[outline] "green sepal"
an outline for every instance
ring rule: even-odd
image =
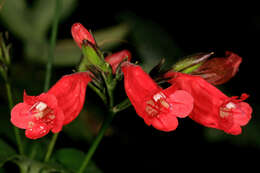
[[[92,44],[87,41],[82,46],[82,50],[83,56],[82,60],[78,68],[78,71],[84,71],[88,70],[88,66],[94,66],[98,68],[99,69],[104,72],[108,72],[112,73],[112,70],[109,64],[105,61],[103,56],[101,52],[96,46]]]
[[[185,73],[190,73],[200,67],[213,53],[213,52],[209,53],[199,53],[195,54],[185,57],[180,61],[173,65],[172,69],[175,71]]]

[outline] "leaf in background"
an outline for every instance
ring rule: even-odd
[[[57,45],[55,49],[55,52],[54,57],[55,55],[54,61],[54,65],[61,66],[69,66],[76,65],[79,63],[81,55],[81,51],[77,46],[75,42],[71,39],[68,39],[64,40],[58,41]]]
[[[45,163],[30,159],[24,156],[17,156],[17,158],[12,161],[17,164],[20,168],[21,172],[32,173],[70,173],[72,172],[65,169],[65,168],[60,165],[56,163]]]
[[[16,151],[1,139],[0,140],[0,167],[2,167],[5,162],[11,159],[15,156],[16,156]]]
[[[32,20],[34,28],[38,32],[42,34],[43,38],[45,37],[48,30],[50,26],[53,19],[55,8],[55,1],[53,0],[37,0],[34,5],[33,7],[32,14],[33,18]],[[77,0],[62,0],[61,19],[61,20],[70,15],[73,10],[74,10]]]
[[[2,8],[0,13],[0,17],[4,22],[7,26],[9,30],[13,32],[16,36],[24,40],[27,40],[31,38],[31,39],[37,37],[37,32],[33,30],[32,26],[30,22],[30,16],[28,12],[28,8],[27,8],[25,0],[6,0]]]
[[[125,23],[121,23],[121,24],[107,28],[102,29],[96,32],[94,32],[94,36],[96,41],[98,45],[101,49],[110,49],[122,43],[123,42],[127,42],[124,40],[122,40],[126,37],[130,30],[130,27]]]
[[[133,43],[137,50],[139,54],[139,55],[143,61],[142,65],[144,69],[148,71],[149,70],[159,62],[161,58],[165,58],[166,59],[166,63],[164,64],[172,65],[174,58],[178,57],[182,55],[182,51],[180,49],[168,33],[161,27],[158,24],[146,19],[143,19],[133,15],[134,14],[125,14],[127,15],[121,14],[120,16],[124,22],[128,22],[130,27],[131,31],[130,35],[133,41]]]
[[[64,149],[60,149],[54,153],[54,160],[59,163],[63,165],[66,168],[76,172],[80,167],[85,157],[85,155],[82,151],[72,148],[62,148]],[[91,163],[87,166],[85,171],[83,172],[90,173],[101,173],[101,171],[93,162],[89,162]]]
[[[57,40],[57,45],[55,49],[55,56],[53,64],[57,66],[74,66],[78,64],[80,60],[81,52],[81,51],[77,46],[73,39],[66,39],[58,41]],[[125,24],[120,24],[115,26],[103,29],[98,31],[94,33],[95,38],[102,50],[103,49],[110,49],[122,43],[123,40],[126,36],[129,31],[129,27]],[[26,45],[27,58],[30,60],[40,63],[46,63],[48,58],[47,57],[47,50],[48,46],[47,42],[28,42]]]

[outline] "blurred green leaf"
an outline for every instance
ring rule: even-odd
[[[66,39],[68,40],[64,40],[58,41],[57,45],[55,49],[55,51],[54,65],[61,66],[70,66],[78,64],[80,60],[81,52],[80,48],[78,48],[74,41],[71,39]]]
[[[39,32],[35,31],[32,25],[30,12],[28,8],[25,0],[18,0],[20,1],[14,0],[6,0],[4,4],[0,13],[0,17],[4,22],[10,31],[12,31],[15,35],[23,40],[27,40],[32,39],[39,38]]]
[[[32,20],[33,22],[34,29],[38,31],[37,32],[41,33],[43,37],[46,36],[47,31],[50,26],[53,19],[55,7],[55,1],[53,0],[37,0],[34,5],[33,10],[31,15],[32,15],[34,19]],[[62,0],[62,6],[61,15],[61,19],[63,19],[69,15],[73,10],[77,1],[78,0]]]
[[[72,172],[65,169],[65,168],[60,165],[56,163],[44,163],[34,160],[28,158],[24,156],[18,156],[17,158],[12,161],[17,164],[20,168],[21,172],[32,173],[70,173]]]
[[[128,22],[129,26],[131,26],[131,31],[130,35],[133,41],[133,43],[137,50],[139,55],[143,61],[142,65],[144,69],[148,71],[159,62],[161,58],[166,58],[166,66],[171,66],[176,57],[183,55],[182,51],[167,32],[158,24],[150,20],[141,18],[132,14],[121,14],[120,17],[123,22]]]
[[[16,151],[1,139],[0,140],[0,167],[2,167],[5,162],[11,159],[15,156],[16,156]]]
[[[53,64],[57,66],[74,66],[78,64],[80,60],[81,52],[80,48],[78,47],[77,46],[73,39],[65,39],[63,40],[57,41],[57,45],[55,49],[55,56]],[[129,31],[128,25],[124,24],[119,24],[119,25],[108,28],[103,29],[94,33],[94,35],[101,49],[109,49],[120,44],[123,40]],[[46,63],[48,58],[47,57],[48,43],[44,41],[40,42],[27,42],[26,47],[27,56],[28,60],[34,61],[40,63]]]
[[[79,168],[85,157],[85,154],[81,151],[77,150],[73,148],[64,148],[59,150],[54,153],[54,157],[56,161],[72,171],[74,171],[76,172]],[[90,162],[90,163],[87,167],[85,171],[87,173],[101,173],[101,170],[98,168],[96,166],[93,162]]]
[[[122,44],[122,42],[126,42],[127,41],[123,39],[126,37],[130,30],[130,27],[125,23],[121,23],[121,24],[107,28],[102,29],[96,32],[94,32],[94,36],[96,41],[98,45],[101,49],[110,49],[120,44]]]

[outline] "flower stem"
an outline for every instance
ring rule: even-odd
[[[51,35],[50,44],[48,55],[48,61],[46,67],[46,74],[45,78],[44,91],[46,91],[49,89],[51,76],[52,66],[54,58],[54,52],[56,43],[58,27],[59,20],[60,16],[62,1],[60,0],[56,0],[55,9],[54,19],[53,19]],[[56,142],[58,135],[58,133],[57,133],[53,135],[50,143],[49,144],[47,152],[45,156],[44,161],[47,162],[50,158]]]
[[[49,144],[47,152],[44,159],[44,162],[48,162],[49,160],[55,145],[57,138],[59,133],[54,133],[56,134],[53,134],[51,141]]]
[[[107,128],[108,128],[115,114],[115,111],[114,113],[111,109],[111,111],[109,111],[109,116],[108,114],[107,119],[105,119],[98,134],[92,144],[88,151],[88,153],[87,153],[83,162],[78,172],[79,173],[83,173],[85,169],[92,157],[97,148],[103,137]]]
[[[88,85],[98,96],[99,94],[100,99],[101,98],[105,105],[107,104],[107,100],[104,94],[96,87],[91,83],[89,83]]]
[[[129,99],[127,97],[126,99],[117,105],[113,107],[113,111],[116,113],[121,111],[129,107],[130,105],[131,107],[131,103]]]
[[[54,18],[52,25],[52,27],[50,43],[48,54],[48,61],[46,65],[46,74],[45,78],[44,91],[47,91],[50,85],[51,74],[53,61],[54,59],[54,52],[56,43],[58,27],[59,17],[60,19],[61,4],[61,0],[56,0],[56,4]]]
[[[18,149],[20,154],[24,154],[23,145],[22,147],[22,142],[19,129],[17,127],[13,126],[14,127],[14,131],[16,140],[18,147]],[[8,99],[9,105],[9,106],[10,111],[13,107],[14,106],[12,96],[11,87],[9,81],[6,81],[6,87]]]

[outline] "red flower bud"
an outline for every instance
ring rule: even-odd
[[[196,70],[191,73],[191,74],[200,76],[206,80],[210,83],[214,85],[219,85],[225,83],[231,79],[237,72],[240,64],[242,62],[242,58],[236,54],[232,52],[226,51],[226,57],[224,58],[213,58],[209,60],[208,60]]]
[[[157,129],[163,131],[171,131],[176,129],[178,125],[177,117],[183,118],[187,116],[192,111],[193,105],[193,99],[191,95],[185,91],[181,90],[178,90],[174,87],[170,87],[164,90],[157,85],[150,77],[149,75],[142,70],[140,66],[134,65],[128,62],[127,62],[122,65],[122,70],[124,74],[124,79],[125,91],[136,111],[139,116],[142,117],[147,125],[151,125]]]
[[[61,131],[63,125],[65,125],[69,123],[77,117],[81,110],[84,104],[86,87],[91,80],[87,72],[81,72],[63,76],[47,93],[43,93],[38,96],[28,96],[24,91],[24,102],[16,104],[11,112],[11,122],[19,128],[26,129],[25,133],[28,138],[33,139],[37,139],[44,136],[49,133],[50,129],[53,133],[57,133]]]
[[[93,37],[89,32],[82,24],[79,23],[75,23],[72,25],[71,32],[74,40],[81,49],[82,43],[83,45],[83,40],[88,40],[90,42],[94,45],[96,44],[95,41],[95,39]]]
[[[130,62],[130,61],[132,57],[131,58],[131,53],[127,50],[124,50],[120,51],[106,57],[105,60],[105,61],[111,65],[113,73],[114,75],[116,72],[116,70],[119,64],[125,59]]]
[[[246,94],[242,94],[240,99],[237,97],[228,97],[215,87],[202,78],[198,76],[194,76],[186,74],[175,72],[170,72],[165,75],[166,78],[172,77],[169,81],[174,87],[184,90],[188,92],[193,96],[194,100],[194,107],[192,113],[188,116],[195,121],[205,126],[214,128],[222,130],[230,134],[237,135],[242,132],[241,126],[245,126],[249,121],[251,119],[252,109],[250,105],[242,101],[246,99],[249,96]]]

